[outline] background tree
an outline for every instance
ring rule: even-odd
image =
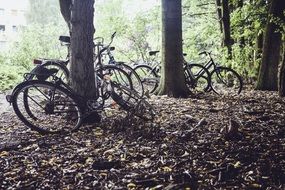
[[[188,88],[186,87],[184,74],[183,71],[182,33],[182,13],[181,0],[162,0],[162,70],[160,83],[156,94],[162,95],[167,94],[165,95],[176,97],[187,97],[189,93]]]
[[[231,59],[232,55],[232,49],[231,47],[233,42],[231,36],[231,31],[230,18],[229,1],[230,0],[221,0],[221,7],[218,7],[218,9],[221,9],[221,16],[223,17],[219,18],[219,19],[221,23],[222,29],[222,36],[223,34],[222,42],[222,46],[227,48],[227,53],[230,59]],[[219,13],[218,14],[219,16]]]
[[[272,0],[270,6],[267,24],[266,27],[265,36],[262,53],[262,60],[260,68],[259,73],[257,84],[257,89],[262,90],[278,90],[278,65],[280,61],[280,53],[282,41],[281,39],[282,35],[281,36],[280,28],[276,21],[282,17],[283,17],[284,6],[284,2],[281,0]]]
[[[285,96],[285,50],[283,50],[283,56],[281,66],[279,73],[279,85],[278,87],[279,95],[283,97]]]
[[[72,0],[59,0],[60,6],[60,10],[63,17],[68,26],[69,30],[71,29],[70,24],[71,14],[71,10],[70,10],[72,2]]]

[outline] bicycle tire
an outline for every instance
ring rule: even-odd
[[[153,93],[157,88],[159,84],[159,77],[158,75],[153,68],[147,65],[139,65],[135,67],[134,70],[139,76],[143,85],[145,93]]]
[[[115,62],[115,65],[121,68],[127,72],[132,82],[133,88],[133,89],[137,91],[140,96],[143,97],[144,93],[144,88],[141,80],[140,77],[133,68],[123,62]]]
[[[243,85],[243,82],[241,77],[237,72],[230,68],[226,67],[217,67],[212,71],[210,75],[211,81],[211,89],[216,93],[220,95],[239,94],[241,93]]]
[[[140,118],[144,120],[153,120],[155,115],[155,112],[153,108],[145,99],[140,97],[137,92],[123,86],[118,86],[120,85],[113,84],[112,87],[114,88],[121,89],[119,90],[124,91],[125,94],[129,94],[129,100],[127,101],[121,98],[116,92],[117,91],[112,91],[111,95],[112,99],[126,111],[131,113]]]
[[[114,65],[104,65],[100,68],[96,69],[97,74],[99,78],[99,79],[104,80],[104,77],[108,76],[110,81],[115,84],[122,86],[126,86],[125,87],[130,89],[133,90],[133,85],[131,80],[127,72],[120,68]],[[126,101],[128,101],[130,97],[129,96],[129,95],[124,93],[124,92],[117,88],[114,88],[114,89],[119,96]],[[100,96],[104,96],[104,94],[108,94],[109,89],[103,89]],[[103,91],[106,90],[105,92]],[[109,106],[108,104],[107,107]]]
[[[15,112],[19,119],[26,125],[30,128],[42,134],[56,133],[65,132],[71,132],[77,130],[80,126],[82,122],[82,110],[75,96],[71,94],[68,90],[60,86],[55,86],[55,84],[46,81],[32,80],[22,82],[19,86],[15,91],[12,96],[12,105]],[[23,104],[22,96],[25,94],[27,97],[25,104]],[[27,110],[29,110],[29,114],[28,115]]]
[[[194,63],[190,64],[186,64],[188,65],[184,68],[185,80],[186,78],[186,84],[191,92],[196,93],[207,92],[210,87],[210,74],[208,70],[203,66],[199,64],[195,64]],[[192,73],[193,78],[194,76],[194,82],[193,80],[190,73]]]

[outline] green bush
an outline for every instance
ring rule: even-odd
[[[5,90],[13,88],[16,84],[23,80],[23,74],[30,71],[34,67],[33,63],[33,59],[38,58],[42,58],[59,59],[63,56],[65,58],[66,53],[66,48],[60,45],[60,43],[58,39],[59,35],[64,35],[66,32],[64,27],[53,25],[46,25],[34,24],[22,29],[19,40],[16,42],[11,42],[9,50],[0,54],[0,90]]]

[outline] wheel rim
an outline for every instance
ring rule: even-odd
[[[79,108],[77,104],[73,99],[60,89],[53,90],[50,86],[43,84],[35,84],[26,86],[20,90],[15,96],[15,105],[12,106],[18,111],[20,119],[31,128],[44,133],[54,133],[62,131],[71,131],[79,127],[81,120],[81,113]],[[26,99],[23,98],[26,97]]]

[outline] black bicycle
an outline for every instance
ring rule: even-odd
[[[152,107],[146,100],[141,98],[136,92],[121,84],[111,80],[111,76],[103,72],[97,75],[99,80],[99,86],[97,86],[98,96],[94,94],[94,99],[89,99],[87,100],[74,92],[70,87],[59,78],[54,75],[44,76],[52,78],[54,79],[52,81],[38,80],[27,80],[21,83],[14,88],[13,93],[6,98],[12,105],[15,112],[21,121],[33,130],[35,130],[42,134],[65,132],[71,132],[77,130],[81,125],[84,119],[94,112],[98,113],[102,111],[107,107],[104,102],[111,97],[114,101],[130,114],[134,115],[146,120],[152,120],[154,117],[154,111]],[[26,78],[30,77],[35,74],[26,74]]]
[[[102,37],[96,37],[94,40],[95,49],[98,53],[101,49],[104,49],[105,50],[100,58],[101,59],[101,63],[105,65],[110,65],[118,67],[122,69],[127,72],[131,79],[134,91],[135,89],[142,98],[144,94],[144,88],[142,83],[140,77],[133,68],[124,62],[120,61],[116,61],[115,58],[112,53],[115,49],[115,47],[109,45],[111,45],[112,44],[114,36],[115,36],[116,32],[112,34],[111,40],[108,45],[105,45],[104,42],[104,38]]]
[[[154,113],[151,107],[132,87],[132,82],[128,74],[122,69],[112,65],[103,65],[101,62],[101,56],[105,50],[104,48],[99,50],[97,57],[98,62],[96,68],[96,88],[97,90],[94,99],[85,101],[81,96],[81,98],[63,81],[62,76],[58,76],[59,71],[64,71],[66,62],[59,62],[56,66],[51,68],[45,66],[55,66],[54,62],[47,62],[52,64],[45,65],[45,63],[40,64],[30,73],[25,75],[25,81],[14,88],[12,95],[7,96],[7,100],[12,103],[14,109],[19,118],[29,127],[42,133],[50,133],[62,131],[63,129],[57,126],[69,126],[68,124],[59,123],[59,121],[73,121],[73,119],[66,119],[71,115],[71,112],[76,112],[78,116],[75,116],[77,122],[72,122],[71,130],[76,130],[81,125],[82,119],[82,115],[89,115],[90,112],[101,112],[104,108],[112,106],[113,102],[109,100],[110,96],[120,106],[127,111],[142,118],[148,119],[153,117]],[[143,117],[143,111],[147,112],[147,110],[151,112],[151,116]],[[48,126],[43,127],[45,121],[49,121]],[[60,118],[49,119],[49,117],[54,117],[59,116]],[[58,121],[55,126],[52,121]]]
[[[211,81],[210,86],[212,87],[208,90],[212,90],[216,93],[221,95],[240,94],[242,90],[243,85],[243,81],[241,76],[234,70],[228,67],[222,66],[221,66],[212,59],[211,52],[202,51],[204,52],[199,53],[199,55],[205,55],[209,57],[209,60],[203,65],[210,73],[210,77]],[[200,76],[204,74],[202,69],[196,74]]]
[[[189,88],[191,92],[196,93],[207,92],[210,87],[210,74],[207,69],[203,66],[198,64],[188,64],[185,59],[183,62],[183,66],[186,83],[187,87]],[[145,91],[149,91],[149,93],[153,93],[157,88],[159,84],[160,78],[160,74],[161,66],[160,62],[156,61],[156,59],[152,59],[154,60],[150,63],[144,64],[140,64],[134,67],[134,69],[138,74],[141,78],[142,83],[144,86]],[[149,52],[150,57],[151,56],[155,56],[160,51],[153,51]],[[200,71],[202,71],[202,75]],[[186,55],[185,53],[184,56]]]

